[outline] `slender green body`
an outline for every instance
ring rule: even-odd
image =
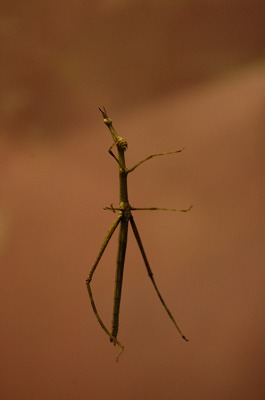
[[[127,178],[128,172],[125,161],[125,152],[127,148],[127,144],[126,140],[118,135],[114,129],[112,123],[108,118],[104,118],[104,121],[111,131],[118,153],[119,177],[120,200],[119,205],[119,213],[121,217],[120,221],[116,265],[116,275],[114,293],[113,316],[112,324],[111,341],[117,338],[119,323],[120,307],[123,278],[128,232],[128,225],[131,215],[130,207],[128,199],[128,195]],[[111,155],[115,155],[111,152],[110,148]]]
[[[114,294],[113,316],[112,325],[112,337],[117,338],[119,323],[120,306],[123,278],[124,267],[125,261],[125,257],[127,244],[128,228],[128,219],[122,217],[120,224],[119,238],[117,255],[116,270],[116,274]]]
[[[119,207],[116,208],[112,206],[103,208],[114,212],[118,211],[118,216],[107,233],[95,262],[92,267],[86,281],[88,291],[93,311],[96,316],[98,321],[103,329],[107,334],[112,342],[120,347],[121,351],[118,356],[117,361],[124,347],[117,338],[119,326],[120,305],[122,289],[124,267],[127,243],[128,229],[128,224],[130,223],[139,248],[141,253],[149,276],[156,292],[165,310],[175,326],[177,330],[184,340],[188,341],[181,331],[158,289],[150,266],[136,225],[131,210],[152,210],[175,211],[180,211],[185,212],[190,210],[192,206],[187,209],[170,209],[153,207],[149,208],[139,208],[131,207],[129,203],[128,196],[127,177],[130,172],[146,161],[154,157],[169,154],[174,154],[182,151],[185,149],[164,153],[153,154],[147,157],[128,170],[126,166],[125,159],[125,152],[128,146],[127,141],[116,132],[112,124],[111,120],[108,116],[104,107],[103,110],[100,110],[103,116],[103,121],[108,127],[112,135],[113,143],[109,150],[110,155],[115,159],[118,164],[119,170],[119,175],[120,197]],[[119,224],[119,229],[118,246],[116,264],[116,273],[114,295],[113,311],[112,328],[110,332],[102,320],[97,310],[94,300],[91,287],[91,280],[99,262],[110,240]],[[112,152],[113,146],[116,146],[118,157]]]

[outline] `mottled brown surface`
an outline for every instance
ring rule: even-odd
[[[1,352],[0,397],[5,400],[50,400],[83,399],[204,400],[263,400],[265,395],[264,372],[264,317],[265,249],[264,127],[265,81],[264,54],[264,1],[225,1],[185,1],[112,1],[86,2],[61,1],[9,2],[2,6],[0,21],[1,44],[0,223],[1,274],[0,331]],[[118,201],[117,165],[107,152],[111,137],[96,107],[106,105],[116,128],[129,142],[128,165],[132,165],[149,154],[186,147],[183,153],[151,160],[129,176],[129,195],[133,206],[185,207],[194,203],[194,209],[188,214],[153,212],[135,212],[135,218],[158,284],[177,320],[190,342],[182,342],[158,301],[147,276],[134,239],[130,231],[121,312],[120,339],[127,347],[119,363],[115,363],[116,351],[98,324],[92,312],[85,286],[85,279],[108,228],[115,216],[101,208]],[[108,324],[111,320],[116,244],[116,235],[100,264],[93,282],[98,307]]]

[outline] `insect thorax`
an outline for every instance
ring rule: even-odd
[[[123,137],[119,136],[117,138],[116,145],[118,148],[124,151],[126,151],[128,147],[128,142]]]

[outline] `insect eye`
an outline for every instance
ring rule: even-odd
[[[112,120],[109,118],[104,118],[103,121],[107,126],[110,126],[112,124]]]

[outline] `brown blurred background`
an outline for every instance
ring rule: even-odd
[[[123,399],[166,400],[176,399],[261,400],[265,395],[264,371],[265,297],[264,203],[265,197],[264,179],[265,31],[264,25],[265,5],[262,0],[125,1],[118,0],[80,1],[9,1],[1,5],[0,22],[1,45],[0,140],[0,241],[1,261],[0,398],[7,400]],[[132,206],[194,207],[191,213],[135,212],[135,219],[158,284],[170,308],[190,342],[182,341],[162,308],[150,283],[133,236],[130,231],[125,273],[119,337],[126,349],[119,363],[115,363],[116,352],[92,313],[85,285],[85,280],[105,235],[115,216],[101,208],[118,202],[117,166],[107,151],[112,139],[96,107],[105,105],[116,128],[129,142],[128,165],[133,165],[149,154],[186,147],[183,153],[151,160],[129,176],[129,193]],[[109,326],[111,319],[117,237],[115,235],[93,279],[95,297],[101,314]]]

